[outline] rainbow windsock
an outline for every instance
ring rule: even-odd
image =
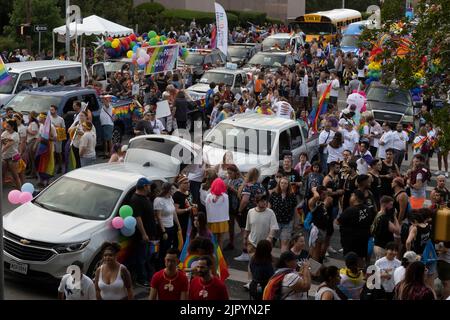
[[[214,249],[216,266],[216,270],[217,274],[222,281],[224,281],[229,277],[229,273],[227,264],[221,250],[217,240],[213,233],[212,240],[214,245]]]
[[[2,85],[10,81],[11,80],[11,76],[9,75],[7,71],[4,63],[1,56],[0,57],[0,85]]]

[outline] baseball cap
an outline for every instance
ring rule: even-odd
[[[225,103],[223,106],[223,108],[231,109],[231,104],[229,103]]]
[[[413,251],[407,251],[403,256],[403,258],[407,260],[410,263],[414,262],[419,260],[420,257]]]
[[[151,185],[152,183],[153,182],[144,177],[140,178],[137,182],[136,186],[137,188],[141,188],[147,185]]]

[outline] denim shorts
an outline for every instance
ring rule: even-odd
[[[113,130],[114,126],[110,125],[104,125],[102,126],[103,138],[104,140],[108,140],[107,141],[112,139]]]
[[[281,240],[291,240],[291,238],[293,230],[293,219],[292,221],[286,224],[280,223],[278,223],[279,227],[279,229],[277,233],[277,238]]]

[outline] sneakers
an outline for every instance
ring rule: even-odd
[[[250,282],[249,282],[244,285],[243,286],[246,290],[250,290]]]
[[[446,173],[444,174],[447,179],[449,177],[449,173],[448,172],[444,172]]]
[[[234,258],[234,260],[239,261],[246,262],[250,261],[250,257],[249,257],[248,253],[242,252],[243,253],[239,256]]]
[[[333,253],[334,254],[338,252],[333,248],[334,247],[329,246],[327,250],[328,253]]]
[[[438,176],[444,173],[438,170],[435,172],[434,173],[435,176]]]
[[[338,250],[339,253],[343,253],[343,248],[342,248]]]

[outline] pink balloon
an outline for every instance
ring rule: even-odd
[[[115,217],[112,221],[112,225],[114,229],[120,229],[124,226],[124,222],[123,218],[119,217]]]
[[[136,53],[133,53],[132,58],[133,61],[137,59]]]
[[[20,197],[22,193],[21,191],[17,190],[11,190],[8,195],[8,199],[11,204],[17,204],[21,203],[20,201]]]
[[[145,64],[145,60],[144,57],[139,57],[137,60],[138,65],[144,65]]]
[[[150,59],[150,55],[146,54],[145,53],[144,60],[145,58],[145,62],[149,62]]]
[[[23,204],[28,202],[32,200],[33,199],[33,195],[31,193],[27,192],[22,192],[20,196],[19,197],[20,203]]]

